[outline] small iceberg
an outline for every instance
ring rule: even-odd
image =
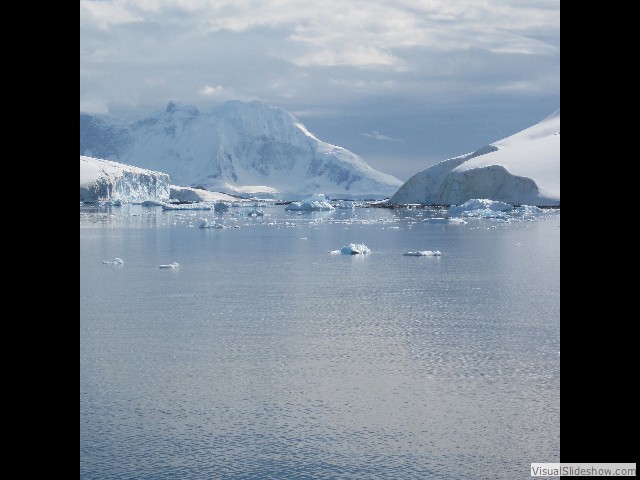
[[[124,263],[123,260],[117,257],[112,260],[103,260],[102,262],[103,264],[112,265],[121,265]]]
[[[433,251],[427,250],[423,251],[410,251],[402,253],[403,256],[441,256],[441,252],[437,250]]]
[[[214,221],[213,222],[209,222],[209,221],[205,219],[200,223],[199,228],[204,229],[221,229],[226,228],[221,224]]]
[[[364,254],[371,253],[371,250],[366,245],[362,243],[358,244],[351,243],[350,245],[344,246],[340,249],[331,251],[328,253],[335,254],[351,255]]]
[[[163,269],[174,269],[180,266],[179,265],[177,262],[173,262],[170,264],[162,264],[158,266],[158,268]]]
[[[163,206],[167,203],[160,201],[150,200],[146,200],[142,202],[139,204],[146,207],[159,206]]]
[[[213,208],[215,212],[225,212],[229,210],[229,204],[221,201],[214,203],[214,208]]]
[[[302,201],[291,202],[290,204],[285,207],[285,210],[290,211],[329,211],[335,209],[328,201],[324,194],[315,194]]]

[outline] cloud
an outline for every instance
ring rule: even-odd
[[[403,140],[401,139],[392,137],[381,133],[375,130],[371,131],[373,132],[364,132],[360,133],[360,135],[378,140],[385,141],[398,142],[402,142]]]
[[[223,92],[224,91],[224,87],[220,85],[218,85],[214,87],[208,86],[210,85],[206,85],[200,89],[199,92],[202,95],[210,96],[219,94]]]
[[[302,119],[341,118],[341,124],[327,120],[319,137],[356,138],[359,146],[395,149],[408,147],[413,140],[396,124],[383,123],[386,116],[413,122],[410,128],[425,124],[436,109],[443,120],[458,123],[457,117],[468,105],[484,113],[503,111],[506,105],[515,110],[513,115],[529,115],[519,125],[534,123],[541,107],[559,103],[560,0],[348,0],[114,0],[80,0],[80,98],[83,109],[135,119],[175,100],[205,108],[228,99],[256,100],[294,112],[304,112]],[[403,144],[375,137],[376,130],[402,132]],[[486,128],[487,123],[480,113],[471,113],[467,120]],[[495,131],[487,142],[500,138],[502,131]],[[352,119],[349,130],[344,130],[345,119]]]

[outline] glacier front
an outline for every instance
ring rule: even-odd
[[[414,175],[391,197],[388,203],[393,204],[458,205],[472,199],[488,199],[516,205],[560,206],[560,109],[537,124],[502,140],[486,146],[472,153],[442,161]]]
[[[147,170],[141,168],[112,161],[80,155],[80,202],[117,201],[123,203],[139,203],[145,201],[163,202],[168,200],[170,195],[170,176],[161,172]]]
[[[308,131],[300,121],[288,112],[256,101],[244,102],[232,100],[201,112],[197,107],[170,102],[166,108],[131,124],[111,117],[80,114],[80,154],[96,156],[168,173],[174,184],[233,194],[263,194],[293,200],[317,193],[324,193],[332,197],[356,199],[390,197],[402,184],[401,180],[372,168],[359,156],[343,148],[321,141]]]

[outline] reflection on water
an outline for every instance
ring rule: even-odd
[[[81,211],[81,478],[263,478],[474,478],[529,478],[530,462],[559,462],[559,213],[550,211],[532,221],[503,222],[470,219],[467,224],[455,225],[423,221],[443,214],[427,210],[357,209],[298,214],[277,206],[263,207],[264,217],[248,218],[234,213],[162,211],[159,207],[123,206]],[[365,243],[373,252],[367,255],[331,255],[327,253],[350,243]],[[406,257],[402,251],[441,250],[442,257]],[[197,229],[203,218],[225,224],[225,229]],[[164,270],[156,266],[179,261],[180,268]],[[101,264],[116,257],[123,258],[124,265]]]

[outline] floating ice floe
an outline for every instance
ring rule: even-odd
[[[485,218],[502,219],[504,220],[508,219],[508,212],[513,211],[513,206],[503,202],[486,199],[471,199],[461,205],[455,205],[450,207],[448,211],[449,216]]]
[[[315,194],[300,202],[293,202],[286,206],[284,210],[293,211],[325,211],[334,210],[335,208],[329,203],[324,194]]]
[[[439,218],[435,217],[437,218],[428,218],[423,220],[424,223],[448,224],[459,225],[466,224],[469,223],[465,220],[461,218],[455,217],[457,218]]]
[[[162,264],[158,266],[158,268],[163,269],[173,269],[179,267],[179,265],[177,262],[173,262],[170,264]]]
[[[371,253],[371,249],[362,243],[358,244],[351,243],[350,245],[344,246],[340,249],[331,251],[328,253],[334,254],[353,255],[360,254],[364,254]]]
[[[261,210],[256,208],[252,208],[254,209],[246,210],[240,213],[243,216],[249,217],[253,217],[264,216],[264,212]]]
[[[102,262],[103,264],[114,265],[121,265],[124,263],[123,260],[117,257],[112,260],[103,260]]]
[[[441,252],[437,250],[433,251],[427,250],[423,251],[410,251],[402,253],[403,256],[441,256]]]
[[[168,204],[164,203],[166,204],[162,204],[162,209],[165,210],[212,210],[213,207],[211,205],[204,203],[175,204]]]
[[[215,222],[216,221],[211,222],[205,219],[200,223],[199,228],[204,229],[221,229],[226,228],[222,224]]]
[[[356,205],[356,202],[352,201],[339,201],[334,204],[334,208],[341,209],[354,209]]]

